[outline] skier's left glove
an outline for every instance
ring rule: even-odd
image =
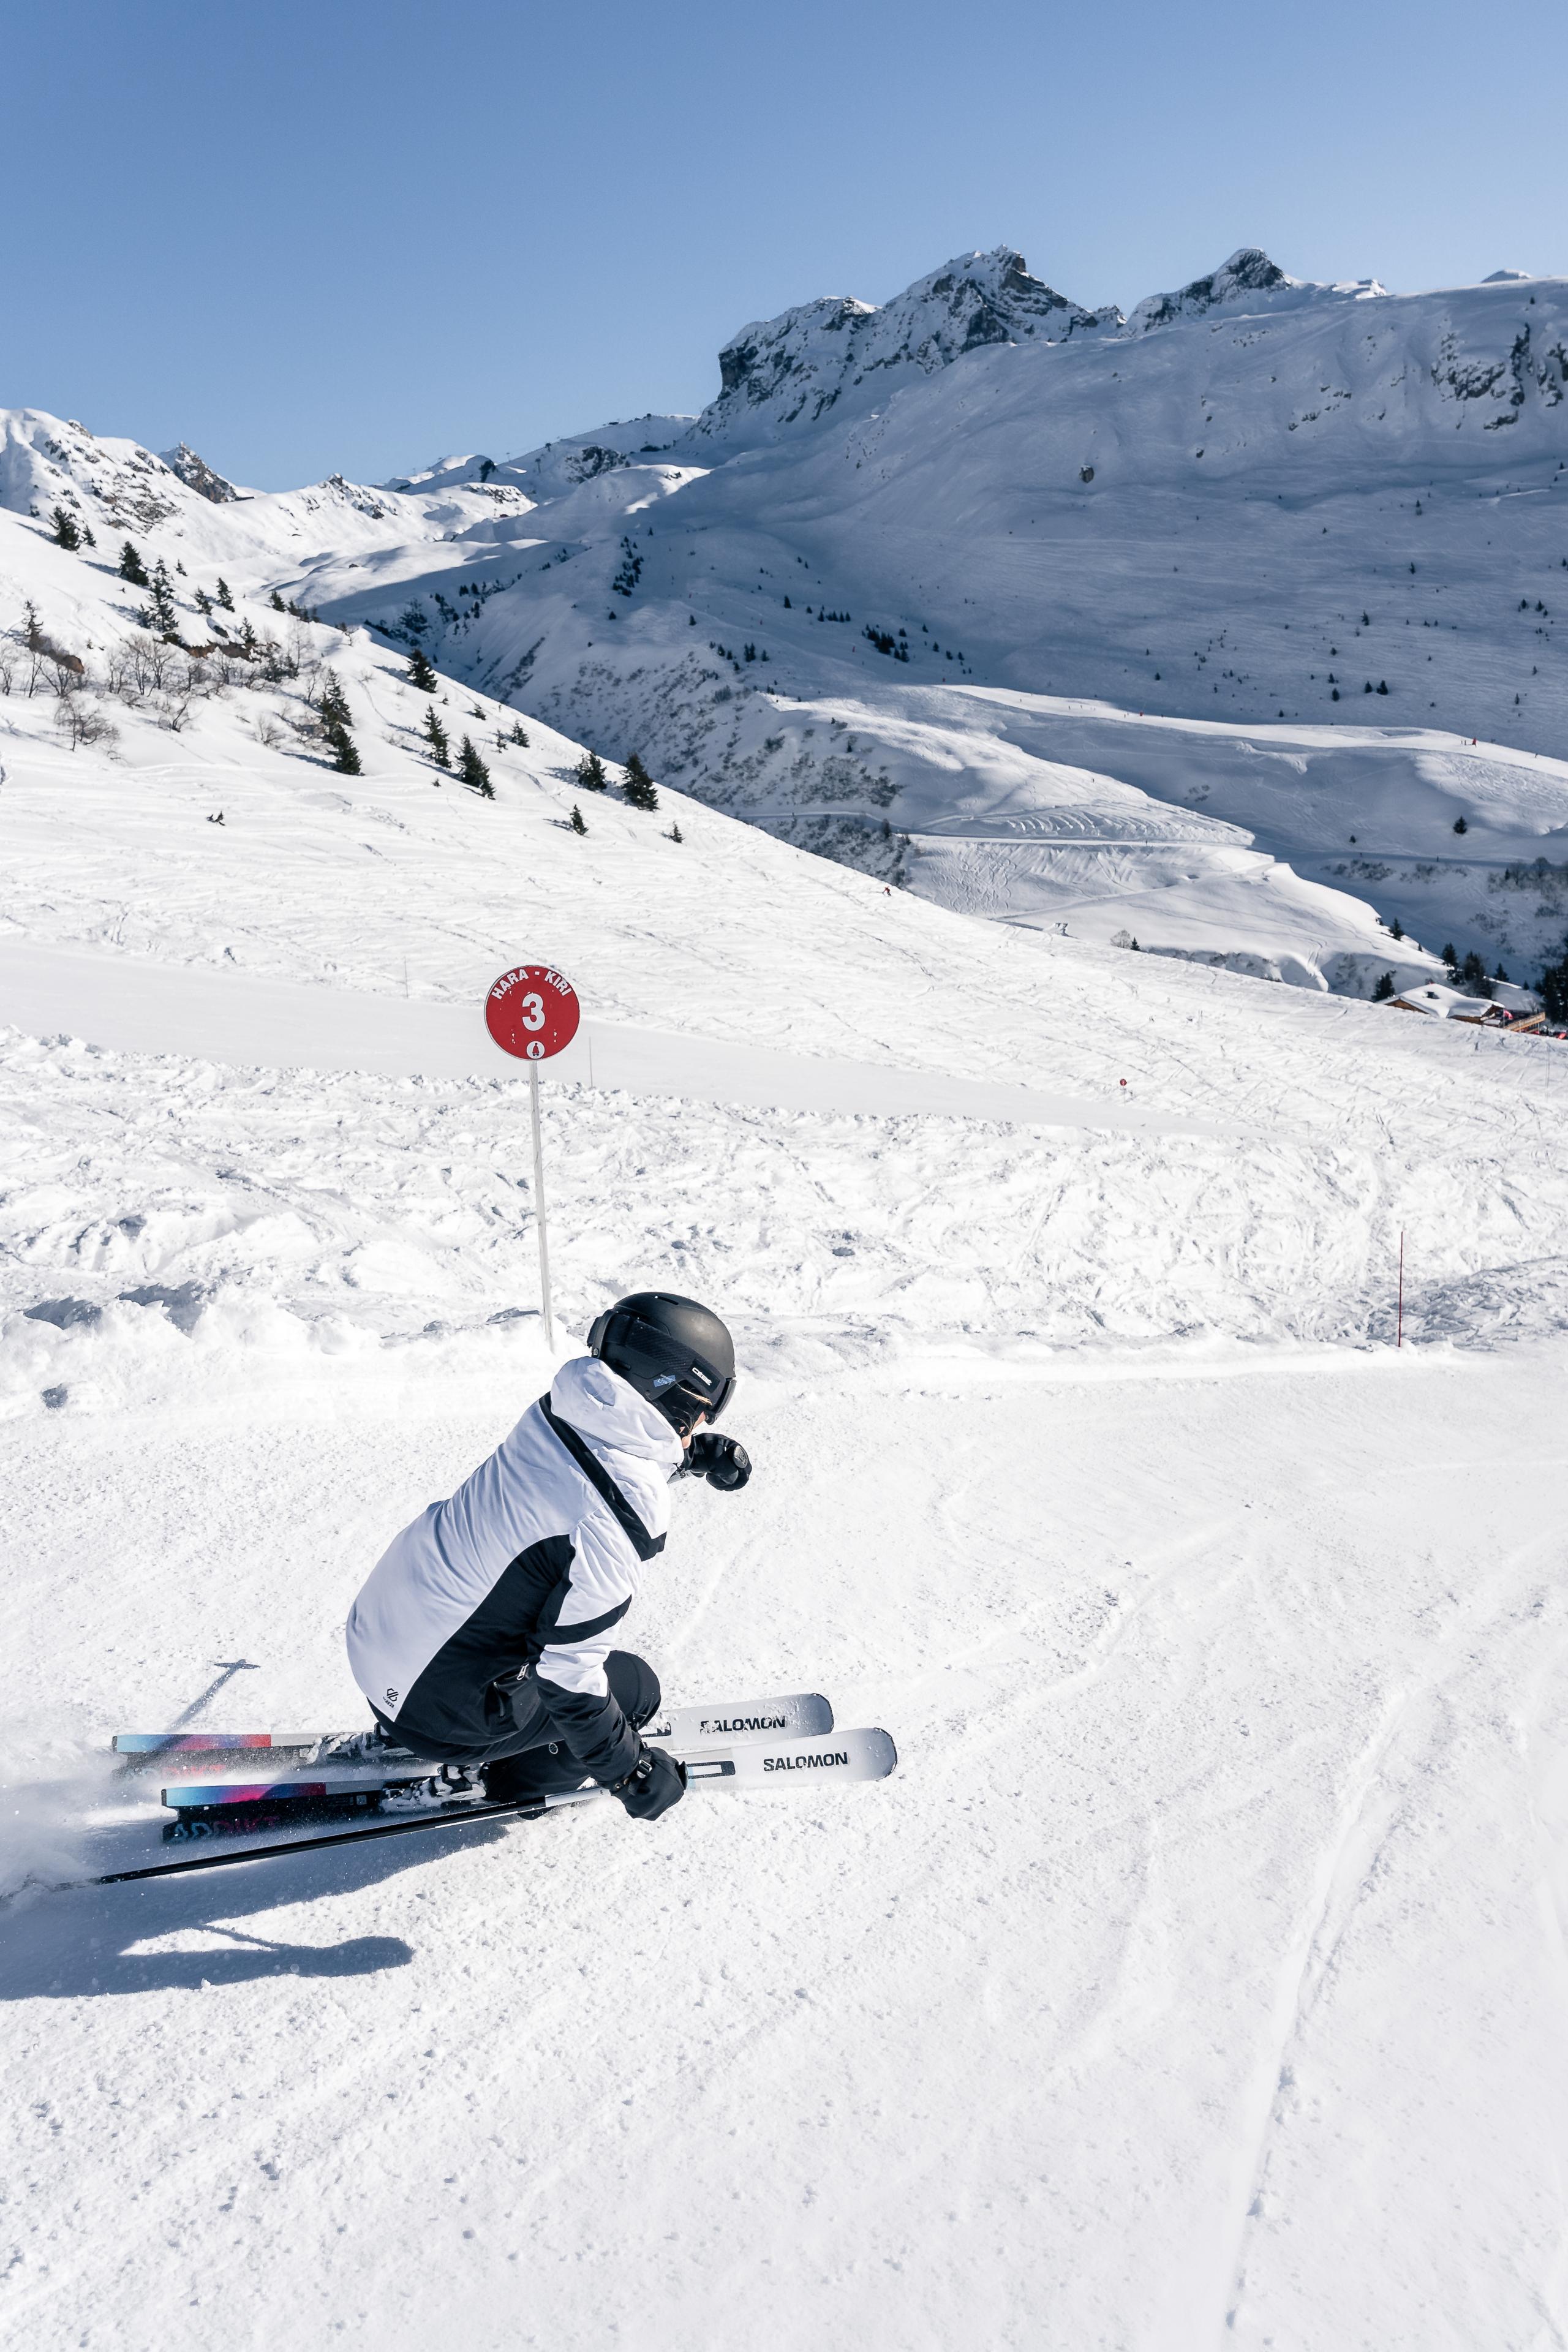
[[[700,1432],[692,1438],[686,1465],[691,1475],[706,1477],[710,1485],[723,1491],[736,1491],[746,1484],[752,1471],[749,1454],[736,1440],[712,1432]]]
[[[612,1785],[611,1793],[618,1797],[629,1817],[653,1822],[681,1801],[687,1789],[681,1766],[664,1750],[641,1746],[637,1762],[625,1778]]]

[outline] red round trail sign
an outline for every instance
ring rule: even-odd
[[[579,1028],[581,1003],[571,983],[553,968],[531,964],[510,969],[492,984],[485,1003],[485,1022],[494,1042],[510,1055],[532,1061],[551,1058],[569,1045]]]

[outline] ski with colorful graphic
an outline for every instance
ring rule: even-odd
[[[781,1696],[696,1705],[665,1710],[646,1730],[646,1737],[654,1743],[681,1745],[705,1740],[780,1736],[810,1737],[832,1731],[835,1717],[829,1701],[820,1694],[795,1693]],[[332,1749],[356,1736],[258,1731],[193,1731],[123,1732],[115,1734],[110,1745],[129,1770],[141,1770],[181,1759],[210,1756],[293,1755],[325,1761]]]

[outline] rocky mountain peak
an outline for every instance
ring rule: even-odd
[[[1375,278],[1359,278],[1343,285],[1319,285],[1309,278],[1290,278],[1256,245],[1240,245],[1227,261],[1204,278],[1194,278],[1172,294],[1152,294],[1131,313],[1128,334],[1147,334],[1151,327],[1171,327],[1184,318],[1200,318],[1230,303],[1262,303],[1272,309],[1283,301],[1307,301],[1328,293],[1348,298],[1359,294],[1384,294]]]
[[[744,327],[720,353],[721,391],[695,426],[695,437],[763,437],[816,424],[828,415],[870,404],[894,388],[900,373],[931,373],[973,350],[994,344],[1059,341],[1072,334],[1123,322],[1115,310],[1090,313],[1029,273],[1023,257],[1011,247],[958,256],[880,307],[849,297],[822,299]]]
[[[159,453],[162,462],[188,488],[214,504],[222,504],[236,500],[240,494],[234,486],[214,469],[195,452],[182,441],[173,449]]]

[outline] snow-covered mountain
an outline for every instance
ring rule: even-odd
[[[1427,941],[1529,964],[1559,942],[1568,879],[1554,838],[1568,818],[1556,753],[1568,707],[1552,639],[1568,544],[1555,505],[1568,478],[1568,288],[1512,274],[1435,295],[1389,296],[1375,279],[1314,286],[1244,247],[1217,269],[1121,317],[1066,301],[1006,250],[947,265],[889,305],[813,303],[734,338],[704,416],[602,428],[494,469],[533,500],[509,553],[477,568],[448,547],[426,575],[414,553],[384,559],[395,596],[326,565],[295,582],[325,609],[419,634],[450,664],[617,753],[635,747],[700,796],[959,905],[1014,920],[1051,920],[1321,985],[1370,988],[1383,938],[1315,893],[1352,891]]]
[[[966,909],[1360,993],[1399,961],[1378,919],[1516,972],[1557,949],[1568,912],[1568,774],[1556,761],[1568,721],[1554,600],[1568,590],[1568,285],[1502,272],[1482,285],[1415,296],[1293,279],[1256,247],[1123,315],[1069,301],[1006,248],[954,259],[880,308],[846,299],[805,304],[731,339],[714,402],[698,419],[647,415],[506,458],[450,457],[372,489],[344,481],[216,506],[153,457],[43,418],[11,417],[0,464],[4,504],[46,516],[55,500],[178,533],[240,576],[331,618],[357,622],[616,758],[637,749],[658,774],[782,835]]]

